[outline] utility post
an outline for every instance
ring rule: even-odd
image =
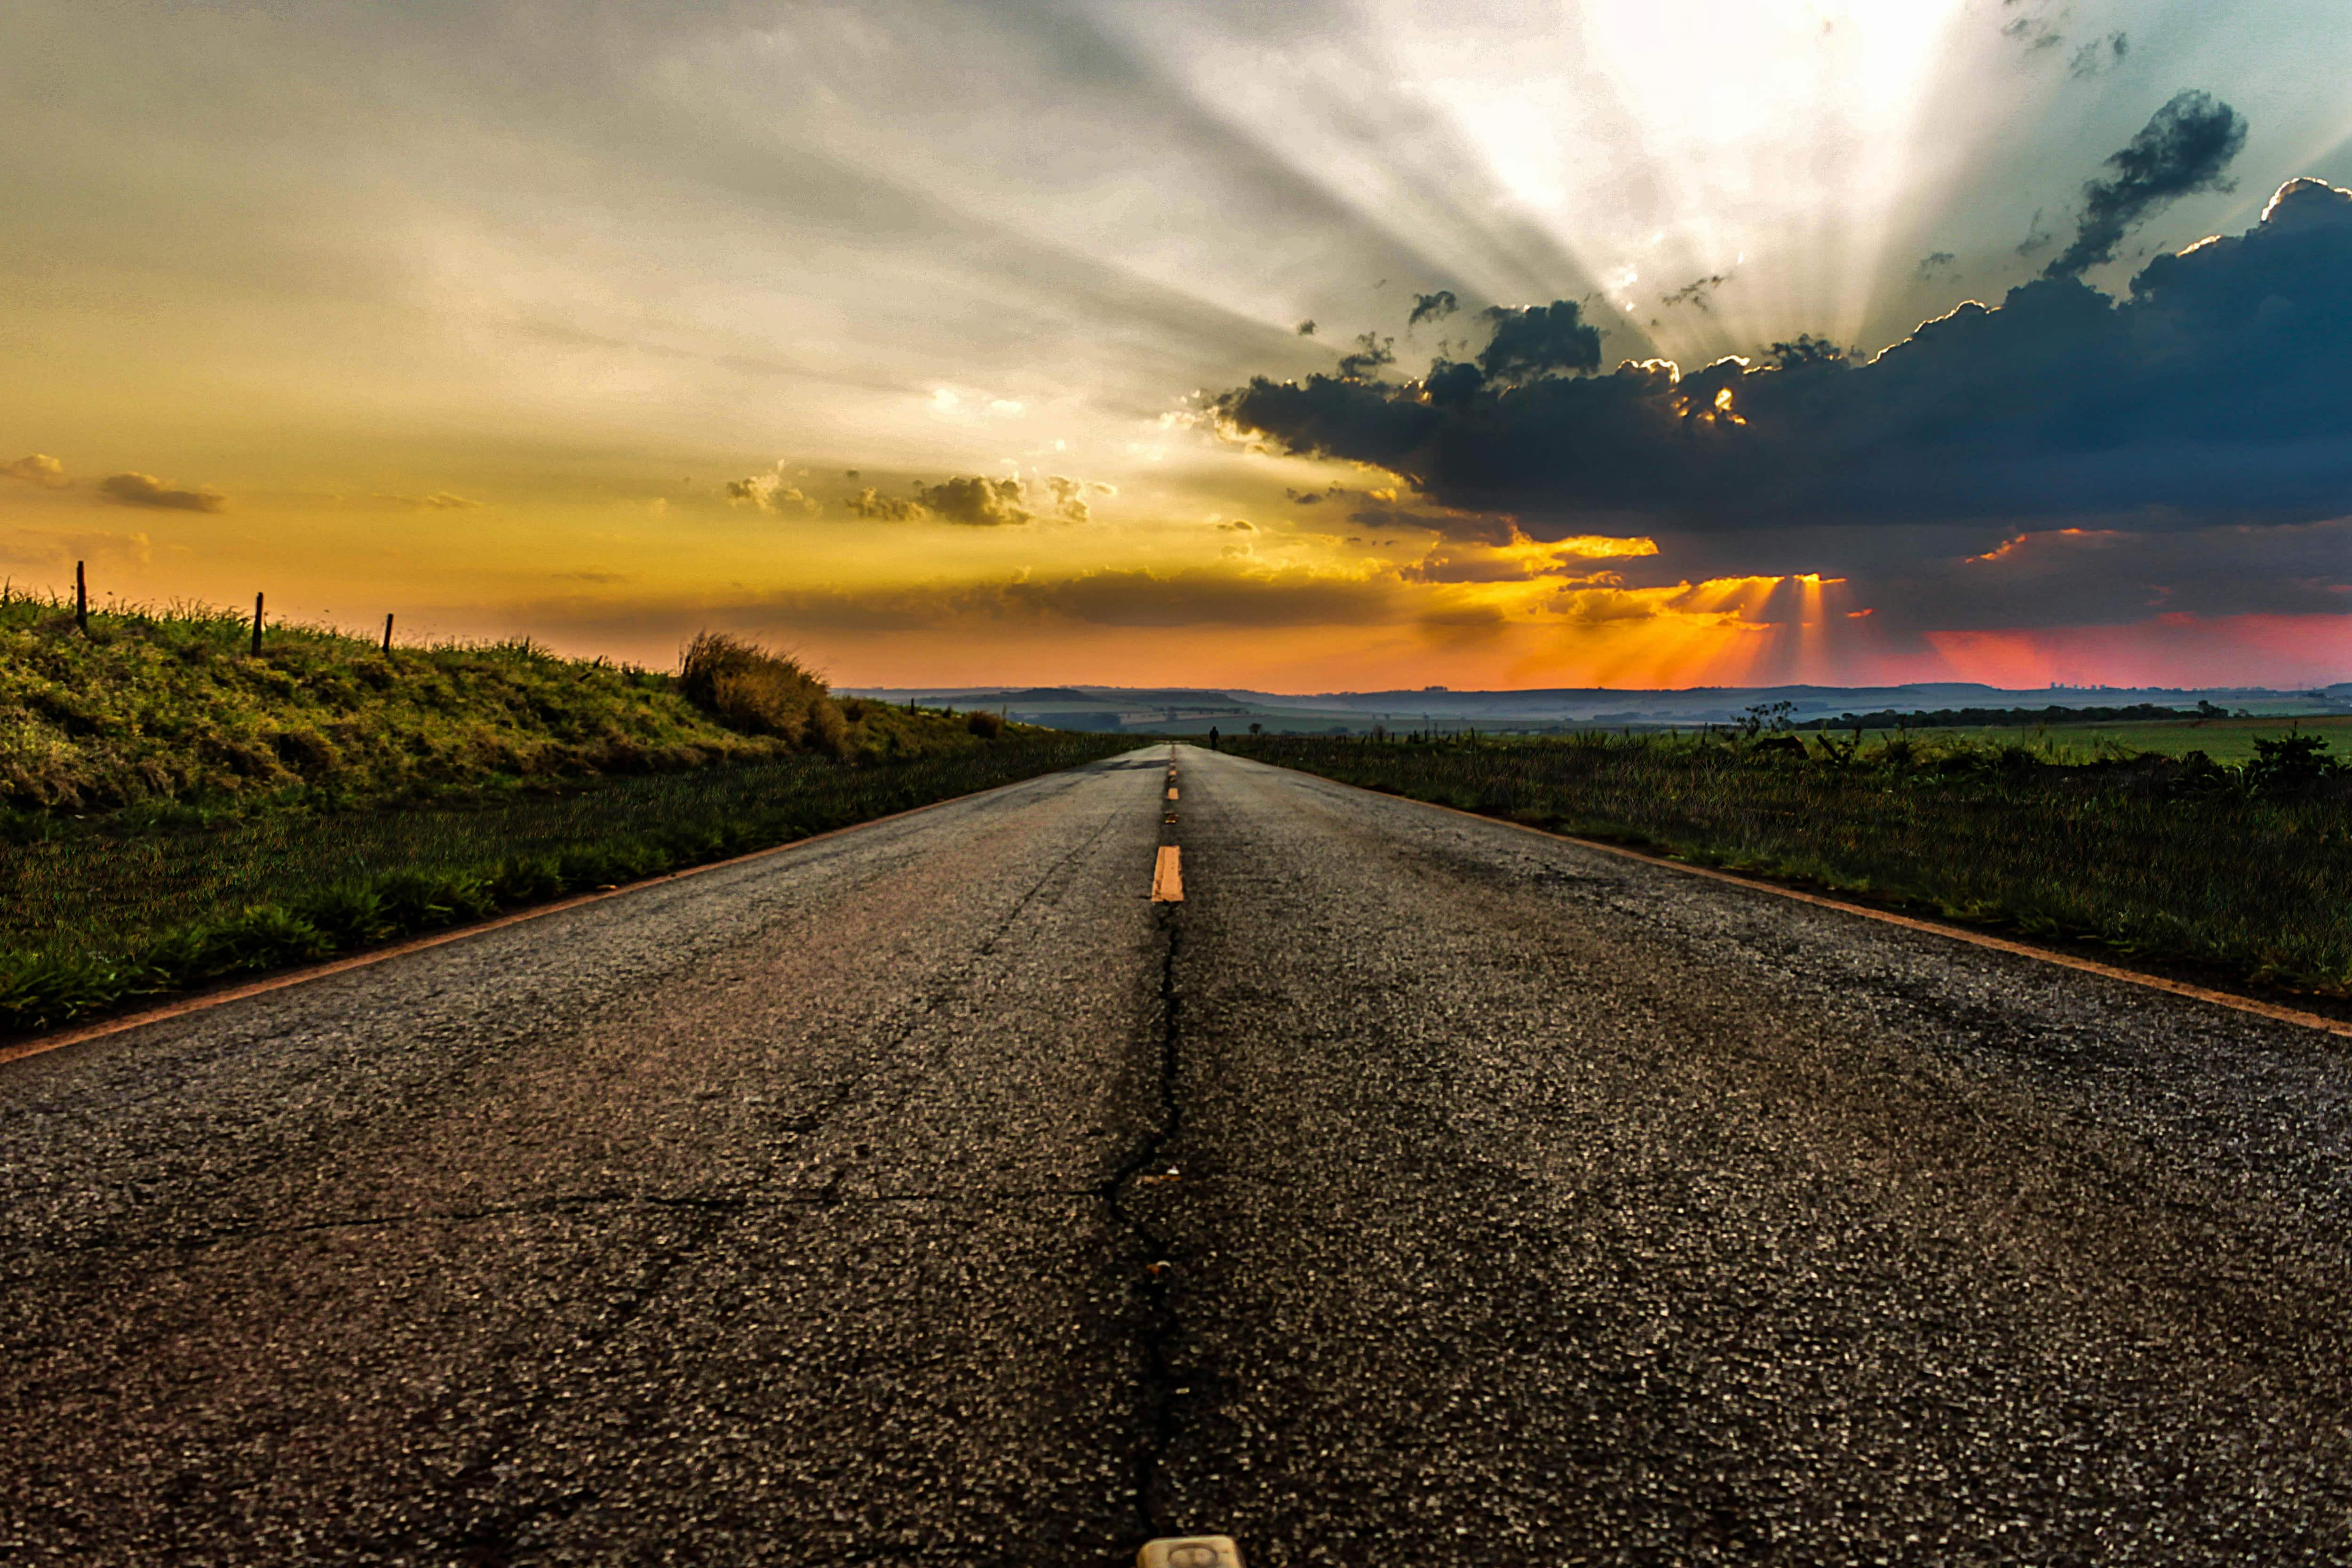
[[[257,592],[253,616],[250,648],[250,656],[257,658],[261,656],[264,619],[264,595]]]

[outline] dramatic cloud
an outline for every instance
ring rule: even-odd
[[[1427,294],[1416,294],[1408,319],[1408,329],[1425,321],[1441,321],[1459,310],[1458,299],[1451,289],[1440,289]]]
[[[173,489],[152,476],[134,471],[113,475],[100,481],[99,489],[123,504],[160,509],[217,512],[225,510],[228,498],[208,488],[191,489]]]
[[[2201,91],[2184,90],[2164,104],[2126,146],[2105,160],[2116,174],[2087,182],[2084,187],[2085,208],[2075,240],[2045,268],[2045,278],[2067,278],[2111,259],[2126,231],[2179,196],[2201,191],[2231,188],[2222,175],[2244,144],[2249,128],[2235,110]]]
[[[1582,320],[1580,304],[1561,300],[1548,306],[1488,308],[1481,316],[1493,326],[1492,339],[1477,358],[1476,368],[1486,380],[1498,383],[1526,382],[1561,374],[1596,370],[1601,363],[1601,333]]]
[[[1368,379],[1395,361],[1392,338],[1383,339],[1368,331],[1359,336],[1357,352],[1342,357],[1339,363],[1339,373],[1342,378],[1352,380]]]
[[[1601,511],[1673,520],[1696,532],[1831,521],[1954,521],[1976,518],[2115,518],[2136,531],[2228,521],[2301,521],[2352,513],[2352,193],[2302,180],[2282,188],[2254,229],[2151,260],[2120,302],[2072,278],[2047,278],[2012,290],[1998,310],[1969,302],[1864,364],[1804,337],[1756,362],[1729,358],[1686,375],[1664,362],[1622,364],[1612,374],[1540,376],[1497,385],[1489,363],[1525,364],[1490,352],[1475,366],[1439,361],[1422,381],[1385,386],[1315,375],[1297,384],[1258,379],[1214,401],[1229,427],[1285,451],[1353,460],[1399,474],[1443,506],[1518,516],[1530,533],[1588,531],[1575,520]]]
[[[65,487],[70,483],[59,460],[50,456],[37,453],[0,465],[0,474],[46,488],[57,489]]]
[[[917,503],[941,521],[967,526],[988,527],[1023,524],[1033,521],[1034,515],[1024,506],[1024,489],[1016,479],[990,479],[983,477],[952,478],[934,486],[915,485]]]
[[[867,486],[845,502],[852,515],[871,521],[895,522],[935,521],[968,527],[989,528],[1023,525],[1036,521],[1029,488],[1019,478],[952,477],[936,484],[915,483],[911,499],[890,498]],[[1062,521],[1083,523],[1091,520],[1089,496],[1115,496],[1118,488],[1106,482],[1056,475],[1045,477],[1039,487],[1045,494],[1036,503]],[[785,491],[795,505],[800,504],[797,491]]]

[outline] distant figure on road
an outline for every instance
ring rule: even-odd
[[[1212,751],[1219,750],[1219,731],[1213,724],[1209,733],[1209,740]]]

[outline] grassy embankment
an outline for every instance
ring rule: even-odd
[[[395,649],[312,627],[271,627],[256,659],[241,618],[211,613],[92,615],[86,637],[57,604],[19,600],[0,608],[0,1034],[49,1026],[177,989],[338,953],[529,903],[743,852],[1114,753],[1132,742],[997,724],[993,715],[954,715],[835,698],[796,664],[721,638],[698,641],[677,676],[553,657],[526,643]]]
[[[2028,748],[1912,738],[1848,750],[1845,738],[1738,740],[1597,735],[1559,740],[1405,742],[1269,737],[1234,744],[1245,754],[1345,782],[1582,836],[1660,850],[1689,861],[1807,884],[1962,921],[2008,928],[2038,939],[2092,943],[2138,961],[2194,966],[2217,977],[2340,996],[2352,993],[2352,774],[2308,746],[2277,749],[2244,766],[2152,756],[2059,764]]]

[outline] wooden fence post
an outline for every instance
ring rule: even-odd
[[[383,640],[383,653],[388,657],[392,650],[392,644],[394,616],[388,612],[385,618]]]
[[[78,561],[76,568],[76,619],[79,629],[87,637],[88,624],[86,566],[85,562]]]
[[[264,618],[264,595],[257,591],[254,609],[250,650],[251,657],[257,658],[261,655]]]

